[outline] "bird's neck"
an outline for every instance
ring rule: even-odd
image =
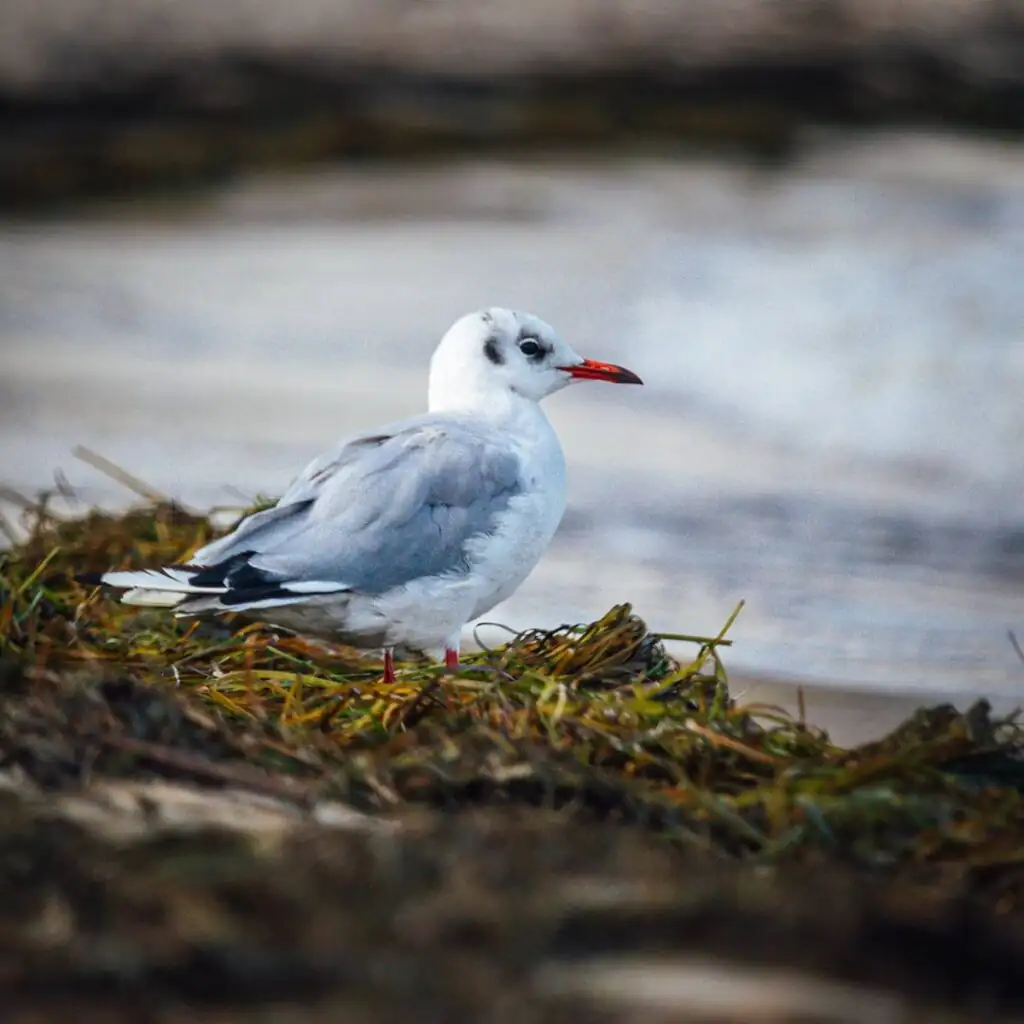
[[[485,388],[463,387],[450,389],[435,386],[431,384],[428,397],[428,410],[432,413],[466,413],[502,425],[517,423],[527,424],[534,421],[547,420],[538,403],[507,388]]]
[[[537,402],[506,388],[461,389],[457,392],[431,387],[428,407],[430,412],[469,416],[478,421],[483,421],[504,433],[515,446],[539,452],[555,448],[560,458],[561,449],[555,432],[543,410]]]

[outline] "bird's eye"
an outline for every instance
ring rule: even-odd
[[[519,343],[520,350],[526,357],[534,357],[541,353],[542,349],[538,342],[533,339],[526,339]]]

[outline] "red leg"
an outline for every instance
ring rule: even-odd
[[[445,650],[445,666],[450,669],[458,669],[460,665],[458,650],[447,648]]]
[[[396,681],[394,666],[393,653],[391,648],[385,648],[384,653],[384,667],[383,682],[386,684],[394,684]]]

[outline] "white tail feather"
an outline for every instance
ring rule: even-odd
[[[216,594],[225,592],[225,588],[221,586],[211,587],[195,587],[190,584],[190,574],[186,571],[174,569],[154,569],[134,571],[116,571],[105,573],[102,577],[102,582],[113,587],[128,589],[137,588],[154,591],[165,591],[181,594]]]
[[[128,605],[171,608],[188,601],[188,609],[178,612],[178,616],[189,616],[208,611],[231,611],[236,612],[274,607],[302,602],[312,596],[346,591],[350,589],[346,584],[329,581],[298,581],[284,585],[283,589],[291,596],[279,596],[224,606],[218,598],[229,590],[222,586],[206,587],[192,586],[189,581],[193,574],[187,570],[163,568],[147,570],[108,572],[102,576],[102,583],[127,591],[121,597],[121,602]]]
[[[142,588],[134,588],[123,594],[121,598],[121,603],[129,605],[155,607],[174,607],[186,598],[186,594],[169,592],[164,590],[149,590]]]

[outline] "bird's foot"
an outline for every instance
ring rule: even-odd
[[[444,661],[446,668],[458,670],[460,666],[459,653],[457,649],[446,648],[445,650]]]

